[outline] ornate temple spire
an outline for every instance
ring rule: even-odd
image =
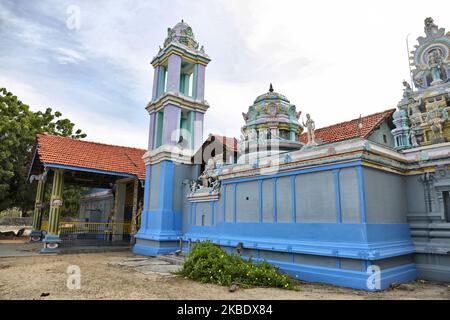
[[[274,92],[273,85],[272,87],[272,83],[270,83],[269,92]]]

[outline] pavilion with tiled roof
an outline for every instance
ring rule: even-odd
[[[105,175],[114,180],[121,177],[137,178],[142,181],[145,180],[145,165],[142,158],[146,150],[128,147],[111,145],[46,134],[37,134],[33,158],[30,169],[30,174],[38,174],[45,168],[55,168],[80,172],[77,174],[87,173],[99,176]],[[67,178],[77,183],[77,178],[71,179]]]
[[[145,165],[142,158],[146,150],[128,147],[111,145],[46,134],[37,134],[28,173],[30,182],[38,180],[32,239],[37,240],[42,238],[42,222],[43,208],[47,206],[44,202],[44,193],[46,180],[52,183],[52,193],[49,206],[49,218],[46,239],[46,245],[42,252],[53,252],[62,240],[67,241],[62,234],[57,236],[60,231],[59,215],[64,202],[63,195],[64,185],[77,185],[86,187],[112,190],[114,195],[113,203],[114,209],[110,212],[103,212],[103,218],[110,216],[114,224],[112,231],[112,237],[121,241],[129,238],[131,232],[136,230],[139,220],[138,205],[143,197],[143,186],[145,179]],[[78,238],[79,236],[103,240],[102,230],[112,227],[111,221],[97,221],[95,217],[92,222],[89,216],[87,221],[71,222],[69,233],[65,235],[71,239]],[[123,243],[128,245],[127,240]]]

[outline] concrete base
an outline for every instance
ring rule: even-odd
[[[42,231],[40,230],[32,230],[30,234],[30,242],[38,242],[42,241],[42,240],[44,236]]]
[[[41,253],[60,253],[61,251],[60,245],[61,241],[62,240],[58,237],[60,236],[51,235],[47,234],[43,240],[44,246],[44,247],[41,251]]]
[[[424,265],[418,264],[417,266],[416,264],[418,274],[418,278],[421,279],[436,282],[450,282],[450,266],[430,265]]]
[[[136,238],[136,243],[133,248],[133,253],[138,254],[149,256],[157,256],[159,255],[173,253],[180,249],[180,243],[177,241],[159,241],[142,239]]]

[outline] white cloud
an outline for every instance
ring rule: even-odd
[[[29,44],[48,48],[60,63],[76,64],[80,71],[91,72],[82,66],[89,61],[106,61],[111,68],[105,75],[89,74],[97,85],[83,92],[70,89],[82,81],[75,78],[58,85],[47,80],[24,75],[8,75],[8,81],[17,87],[17,93],[24,101],[29,98],[39,105],[62,105],[61,110],[89,134],[89,138],[111,143],[127,143],[145,147],[147,136],[145,104],[151,97],[153,70],[149,63],[166,36],[166,29],[182,19],[191,25],[198,41],[203,44],[212,61],[207,69],[206,98],[211,106],[205,117],[205,136],[209,131],[237,136],[243,123],[241,115],[259,94],[266,92],[271,81],[275,90],[286,95],[304,113],[310,113],[319,127],[394,107],[401,97],[402,79],[409,79],[405,40],[409,32],[412,49],[416,37],[423,34],[423,19],[431,15],[440,26],[450,28],[450,2],[442,0],[429,3],[425,8],[422,1],[332,1],[320,0],[312,2],[263,0],[175,1],[104,1],[88,2],[84,1],[44,2],[40,5],[40,11],[57,20],[63,29],[67,18],[67,5],[80,5],[82,22],[79,30],[62,30],[69,38],[64,41],[55,37],[55,30],[39,23],[39,15],[32,22],[7,13],[9,30],[18,34]],[[110,76],[121,86],[115,89],[137,104],[124,107],[104,92],[95,92],[109,86]],[[119,114],[108,114],[108,110],[134,110],[136,118],[124,121]],[[36,90],[36,84],[46,82],[50,92]],[[87,106],[76,100],[75,93],[84,97],[83,101],[92,101]],[[49,59],[43,55],[34,59]],[[55,87],[64,92],[54,93]]]
[[[62,64],[74,63],[77,64],[81,62],[86,60],[86,57],[79,52],[75,50],[67,48],[55,48],[54,50],[56,54],[56,59]]]

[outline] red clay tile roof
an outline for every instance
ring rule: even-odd
[[[127,147],[110,145],[92,142],[45,134],[37,134],[37,154],[41,162],[45,164],[54,164],[100,170],[117,173],[122,173],[135,175],[141,180],[145,179],[145,165],[142,158],[146,150]]]
[[[363,138],[367,138],[383,121],[394,113],[396,109],[390,109],[385,111],[373,114],[363,117],[321,128],[315,131],[315,136],[317,140],[324,144],[347,140],[359,137]],[[307,143],[307,133],[305,132],[300,135],[300,141]],[[359,123],[362,123],[361,130],[358,125]]]

